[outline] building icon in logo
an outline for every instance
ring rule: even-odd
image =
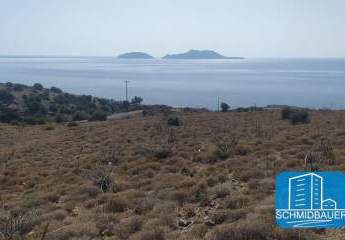
[[[289,194],[288,209],[292,210],[305,209],[311,210],[312,209],[318,210],[327,209],[337,209],[337,204],[335,200],[329,199],[323,200],[323,177],[320,176],[314,173],[309,173],[302,175],[298,176],[289,178]]]
[[[283,228],[339,228],[345,226],[345,178],[345,174],[341,172],[292,172],[287,171],[277,174],[276,179],[275,204],[276,224]]]

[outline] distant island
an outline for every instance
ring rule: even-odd
[[[129,53],[125,53],[118,56],[117,58],[122,59],[153,59],[154,57],[146,53],[140,52],[131,52]]]
[[[239,57],[227,57],[220,54],[214,51],[210,50],[189,50],[188,52],[179,54],[169,54],[163,57],[163,59],[243,59],[245,58]]]

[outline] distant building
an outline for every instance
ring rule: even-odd
[[[293,177],[289,179],[289,209],[322,209],[323,183],[323,178],[319,175],[312,173],[301,175],[302,176]],[[324,204],[329,204],[328,202]]]

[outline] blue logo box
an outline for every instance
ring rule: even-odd
[[[276,176],[275,209],[276,224],[283,228],[339,228],[345,226],[345,175],[340,172],[283,172]]]

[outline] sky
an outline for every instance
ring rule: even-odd
[[[177,53],[184,52],[190,49],[211,49],[228,56],[259,57],[345,57],[345,0],[340,0],[0,0],[0,55],[61,55],[84,56],[112,56],[131,51],[144,51],[157,57],[161,57],[168,53]]]

